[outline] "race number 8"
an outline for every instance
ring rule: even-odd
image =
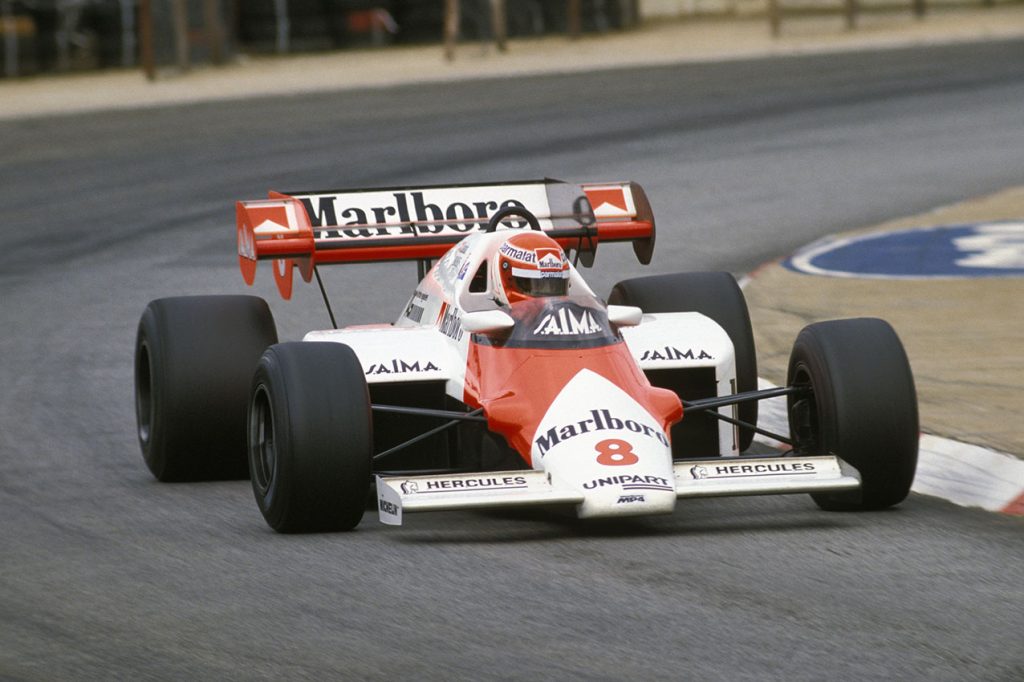
[[[599,464],[610,466],[625,465],[629,465],[634,464],[639,461],[639,457],[634,454],[632,446],[629,442],[619,439],[605,439],[596,444],[595,449],[599,453],[596,460]]]

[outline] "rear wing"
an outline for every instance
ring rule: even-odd
[[[258,260],[274,260],[274,279],[283,298],[291,298],[293,270],[297,268],[305,281],[311,281],[316,266],[324,264],[405,260],[428,261],[439,257],[468,234],[484,230],[493,214],[508,207],[524,208],[536,216],[542,229],[568,250],[575,250],[584,265],[591,265],[598,243],[629,241],[641,263],[650,263],[655,239],[655,222],[644,189],[632,182],[574,184],[547,179],[525,182],[281,193],[269,192],[269,199],[237,202],[236,221],[240,269],[247,284],[253,284]],[[512,228],[525,227],[525,222],[513,216],[502,222]]]

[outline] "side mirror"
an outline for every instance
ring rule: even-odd
[[[490,333],[512,328],[515,323],[512,317],[503,311],[499,310],[486,310],[488,311],[469,312],[462,315],[461,322],[464,329],[471,333]]]
[[[607,305],[607,311],[608,319],[613,324],[620,327],[627,326],[636,326],[640,324],[643,316],[642,310],[638,307],[633,306],[611,305]]]

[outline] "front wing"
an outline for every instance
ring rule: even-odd
[[[526,470],[480,473],[399,477],[376,476],[380,522],[391,525],[401,525],[404,513],[518,506],[579,505],[584,501],[585,493],[555,481],[545,471]],[[811,457],[748,457],[677,461],[673,463],[676,498],[804,493],[851,490],[860,487],[859,473],[836,456]],[[623,483],[623,494],[629,494],[629,483]]]

